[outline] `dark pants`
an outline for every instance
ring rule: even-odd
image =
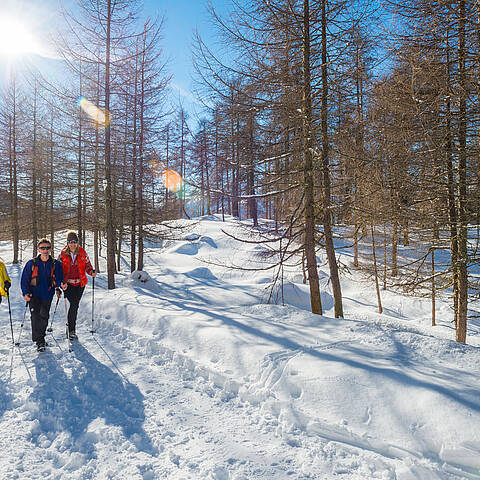
[[[80,301],[84,291],[85,287],[68,285],[68,287],[64,293],[65,297],[69,300],[70,306],[68,312],[68,324],[69,332],[76,332],[76,323],[78,310]]]
[[[44,342],[45,338],[46,329],[48,325],[49,315],[52,298],[44,300],[37,297],[32,297],[29,303],[29,305],[31,316],[32,338],[33,342],[41,343]]]

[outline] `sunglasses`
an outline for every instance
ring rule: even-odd
[[[67,244],[77,244],[78,242],[79,241],[71,240],[67,242],[69,243]]]
[[[49,250],[51,249],[51,246],[47,246],[49,247],[39,247],[39,250],[44,250],[42,251]]]

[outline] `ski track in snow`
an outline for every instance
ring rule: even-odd
[[[420,417],[418,423],[404,418],[387,419],[393,426],[385,429],[385,412],[399,385],[417,391],[428,391],[429,397],[418,396],[418,403],[459,404],[468,414],[480,414],[477,369],[462,369],[462,362],[480,361],[480,356],[450,343],[423,333],[421,329],[354,310],[340,330],[336,320],[316,328],[311,315],[295,308],[256,304],[249,287],[240,281],[229,295],[239,298],[240,308],[214,303],[219,294],[226,289],[218,271],[192,265],[183,275],[165,269],[138,282],[129,280],[115,292],[98,291],[97,333],[87,333],[91,325],[86,313],[91,298],[88,291],[82,301],[83,314],[79,319],[79,339],[69,353],[58,316],[46,353],[38,355],[31,344],[29,324],[25,326],[20,347],[11,348],[9,323],[2,321],[3,344],[1,348],[0,409],[2,435],[0,439],[0,475],[6,479],[172,479],[253,480],[260,479],[431,480],[480,479],[480,436],[459,444],[446,438],[431,438],[436,427]],[[238,350],[227,357],[210,330],[234,337],[233,346],[256,338],[252,357],[265,350],[255,368],[248,368],[248,352]],[[221,249],[221,237],[198,236],[169,249],[172,255],[195,257],[204,248]],[[182,327],[180,321],[192,317],[191,329]],[[23,314],[22,305],[13,307],[15,319]],[[351,405],[351,417],[345,417],[345,405]],[[459,361],[460,367],[448,361],[449,357]],[[458,392],[451,391],[454,384],[461,386]],[[439,374],[432,380],[431,369]],[[10,270],[12,279],[19,274]]]
[[[16,452],[18,445],[4,437],[0,443],[5,456],[14,462],[1,470],[10,478],[43,478],[51,472],[51,478],[126,478],[219,478],[292,478],[294,461],[284,454],[284,445],[267,430],[262,432],[243,405],[239,404],[232,409],[224,404],[229,401],[218,388],[208,385],[187,368],[174,361],[168,353],[156,354],[152,362],[145,354],[145,349],[118,334],[111,337],[110,344],[85,334],[85,339],[73,345],[73,353],[66,352],[66,342],[51,337],[49,351],[39,357],[27,346],[15,349],[14,362],[21,362],[26,373],[16,380],[16,391],[24,391],[24,396],[14,401],[25,406],[12,411],[15,418],[5,419],[13,426],[11,432],[16,438],[21,430],[25,449]],[[116,458],[104,468],[104,456]],[[129,377],[135,377],[137,385],[130,384]],[[310,478],[294,474],[293,478]],[[62,397],[57,392],[69,392]]]
[[[37,355],[26,341],[14,351],[15,390],[25,394],[16,400],[15,418],[7,419],[16,438],[21,434],[25,449],[18,451],[18,440],[11,442],[7,436],[0,443],[2,452],[14,462],[2,470],[8,478],[58,478],[87,479],[104,478],[147,479],[151,478],[276,479],[293,478],[298,479],[321,478],[329,473],[313,468],[315,456],[333,462],[335,476],[358,478],[396,478],[388,460],[398,458],[404,460],[409,454],[372,439],[359,438],[339,426],[315,423],[308,426],[309,436],[294,431],[278,435],[278,417],[262,411],[262,406],[240,401],[234,392],[208,381],[208,372],[201,372],[189,359],[114,327],[112,332],[103,330],[92,336],[85,332],[79,342],[74,342],[69,354],[65,338],[50,334],[48,352]],[[290,359],[302,352],[280,351],[265,358],[263,374],[269,376],[269,383],[279,381]],[[104,457],[114,457],[114,461],[104,462]],[[128,380],[135,377],[136,386]],[[332,442],[342,445],[332,448]],[[307,451],[311,457],[304,458]]]

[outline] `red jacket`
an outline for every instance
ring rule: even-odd
[[[88,282],[86,274],[92,275],[94,270],[88,257],[85,251],[81,246],[73,262],[68,245],[62,249],[59,259],[61,261],[64,277],[64,282],[70,285],[78,285],[82,287],[86,286]]]

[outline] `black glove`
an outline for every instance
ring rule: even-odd
[[[57,297],[60,298],[62,294],[62,292],[60,288],[56,287],[55,291],[56,290]]]
[[[11,286],[11,284],[7,279],[4,283],[4,288],[7,293],[8,293],[9,290]]]

